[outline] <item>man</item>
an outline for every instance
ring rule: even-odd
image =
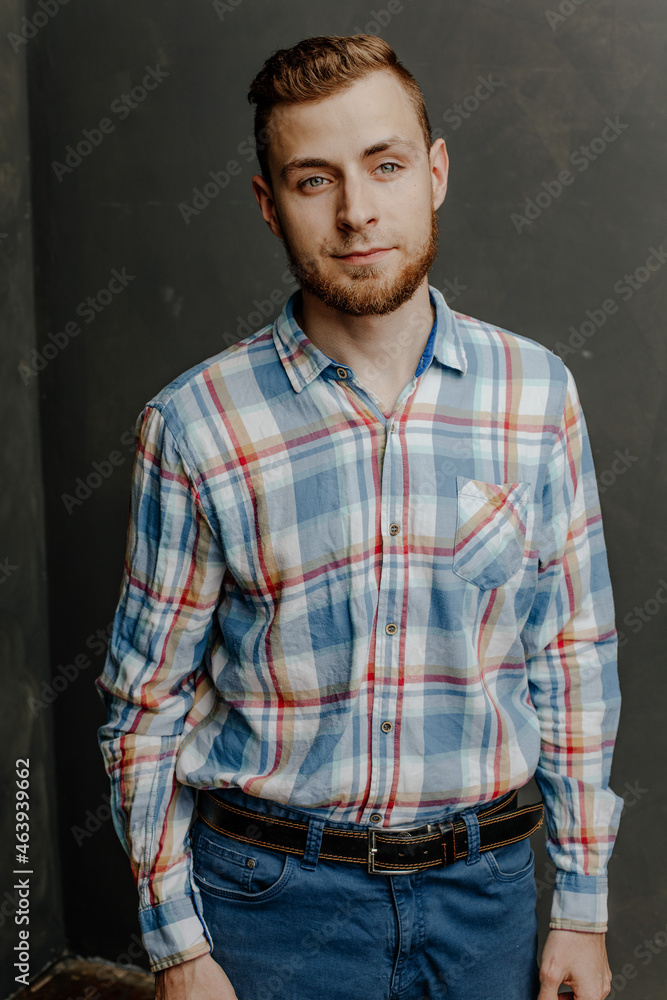
[[[260,167],[252,185],[264,220],[283,245],[299,286],[274,323],[180,375],[145,406],[139,417],[125,571],[105,668],[96,683],[110,714],[98,734],[113,792],[114,823],[131,863],[140,896],[139,918],[159,998],[446,998],[469,1000],[554,1000],[561,982],[572,986],[576,1000],[600,1000],[608,994],[606,870],[623,804],[607,785],[620,705],[612,600],[591,451],[574,381],[560,359],[535,342],[451,310],[427,276],[437,252],[437,211],[447,192],[448,158],[442,138],[434,143],[418,85],[383,40],[362,36],[311,38],[272,55],[251,85]],[[558,869],[549,931],[538,976],[534,869],[528,835],[540,823],[542,806],[517,808],[516,793],[534,774],[543,795],[549,855]]]

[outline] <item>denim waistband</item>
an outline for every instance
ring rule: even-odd
[[[228,786],[223,788],[210,787],[206,790],[215,797],[224,802],[264,814],[268,814],[307,823],[312,816],[324,819],[327,825],[342,829],[368,830],[372,824],[361,824],[354,822],[336,821],[329,818],[330,809],[324,808],[307,809],[293,806],[243,792],[238,786]],[[410,827],[401,826],[384,828],[388,830],[414,829],[429,823],[443,822],[468,812],[476,813],[484,809],[500,804],[514,794],[512,790],[494,799],[468,805],[452,804],[439,813],[429,817],[420,822],[416,822]]]

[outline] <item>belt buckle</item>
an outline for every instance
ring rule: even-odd
[[[422,871],[421,867],[393,869],[384,868],[380,869],[375,867],[375,856],[377,852],[377,847],[375,841],[376,830],[370,827],[367,832],[368,838],[367,869],[369,873],[376,874],[408,874]],[[398,834],[404,831],[395,831]]]

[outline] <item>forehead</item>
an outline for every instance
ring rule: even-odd
[[[344,151],[351,154],[367,146],[373,141],[388,135],[401,134],[423,145],[424,141],[418,117],[405,89],[395,74],[387,70],[373,72],[331,96],[315,102],[279,105],[273,109],[269,125],[270,135],[268,154],[272,164],[279,170],[286,161],[294,156],[325,155],[332,157]]]

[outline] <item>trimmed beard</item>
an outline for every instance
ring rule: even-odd
[[[340,282],[322,276],[315,259],[296,253],[287,237],[283,232],[283,242],[291,273],[302,288],[307,290],[329,307],[339,312],[353,316],[384,315],[391,313],[412,297],[431,268],[437,255],[439,234],[437,211],[431,208],[431,226],[429,236],[419,249],[417,256],[412,260],[390,281],[386,278],[382,281],[383,263],[352,266],[346,271],[352,283],[344,285]]]

